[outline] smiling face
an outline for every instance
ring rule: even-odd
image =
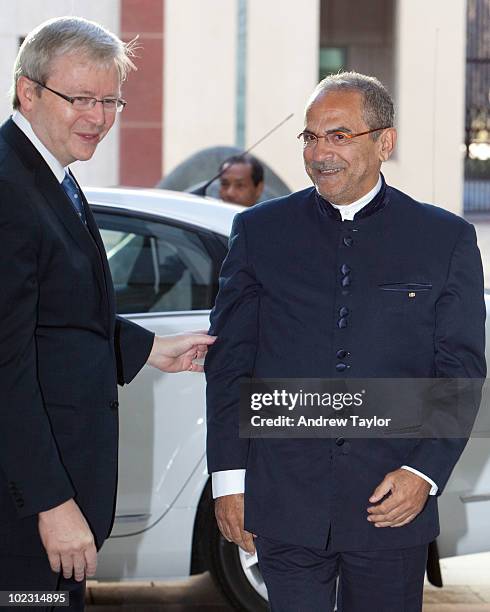
[[[320,195],[330,202],[338,205],[349,204],[357,200],[374,188],[378,180],[381,163],[389,158],[395,143],[396,133],[393,127],[379,132],[379,138],[374,141],[369,133],[355,138],[342,145],[330,145],[325,138],[320,138],[316,144],[306,146],[303,150],[305,168]],[[307,108],[305,116],[305,130],[320,136],[336,130],[354,134],[366,131],[378,126],[367,126],[363,116],[363,98],[360,92],[352,90],[334,90],[327,93],[320,93]]]
[[[36,135],[59,162],[65,166],[77,160],[87,160],[92,157],[98,144],[105,136],[115,121],[115,113],[105,111],[99,102],[92,109],[85,111],[76,110],[68,101],[45,89],[39,90],[34,83],[25,77],[20,77],[17,86],[21,112],[29,121]],[[90,96],[98,99],[109,98],[116,98],[120,96],[120,82],[117,69],[114,64],[98,65],[83,55],[73,53],[55,59],[52,63],[49,77],[44,84],[52,89],[69,96]]]

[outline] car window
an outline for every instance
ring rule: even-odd
[[[163,222],[117,214],[101,213],[96,211],[95,215],[105,247],[114,284],[118,313],[123,314],[174,311],[206,310],[212,307],[215,294],[215,283],[213,271],[213,260],[206,248],[205,243],[197,231],[176,226]]]

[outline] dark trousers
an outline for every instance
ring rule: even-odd
[[[418,546],[404,549],[354,552],[331,552],[328,547],[324,550],[306,548],[282,543],[258,535],[255,541],[260,569],[267,587],[272,612],[332,612],[335,606],[338,577],[337,612],[422,612],[423,587],[428,545]]]
[[[47,557],[4,555],[0,550],[0,591],[69,591],[69,607],[54,607],[50,606],[42,607],[23,606],[19,607],[0,607],[1,611],[17,611],[27,609],[47,612],[52,610],[61,612],[65,610],[80,612],[84,611],[85,591],[85,582],[76,582],[73,578],[69,579],[63,578],[62,574],[54,573],[51,569]]]

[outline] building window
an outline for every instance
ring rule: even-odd
[[[319,81],[331,74],[337,73],[346,69],[347,63],[346,57],[347,53],[347,49],[340,47],[321,47],[320,50],[319,73]]]
[[[320,78],[340,70],[352,70],[377,77],[385,85],[392,95],[394,94],[394,51],[396,0],[336,0],[320,0],[320,45],[319,56]]]

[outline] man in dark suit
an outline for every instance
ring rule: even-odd
[[[337,577],[339,610],[350,612],[420,611],[428,543],[439,534],[437,501],[465,444],[465,439],[368,439],[304,439],[238,438],[239,379],[243,378],[485,378],[483,273],[473,226],[445,210],[416,201],[385,183],[379,168],[391,155],[396,139],[391,98],[379,80],[352,72],[327,77],[317,86],[307,105],[302,140],[305,168],[315,187],[259,205],[236,216],[231,235],[229,253],[224,263],[210,331],[219,335],[207,358],[208,402],[208,464],[212,477],[218,524],[224,536],[252,554],[257,546],[259,565],[267,587],[272,609],[280,612],[333,610]]]
[[[202,370],[192,359],[203,356],[213,339],[201,334],[159,337],[115,315],[113,287],[104,248],[88,204],[67,165],[77,160],[89,160],[113,124],[118,110],[122,110],[121,84],[132,65],[131,47],[98,25],[78,18],[61,18],[44,23],[26,37],[16,61],[13,91],[14,115],[0,127],[0,276],[2,280],[0,350],[0,590],[70,590],[72,608],[82,608],[85,577],[95,572],[96,552],[110,532],[113,520],[117,474],[117,384],[128,384],[146,363],[168,372]]]

